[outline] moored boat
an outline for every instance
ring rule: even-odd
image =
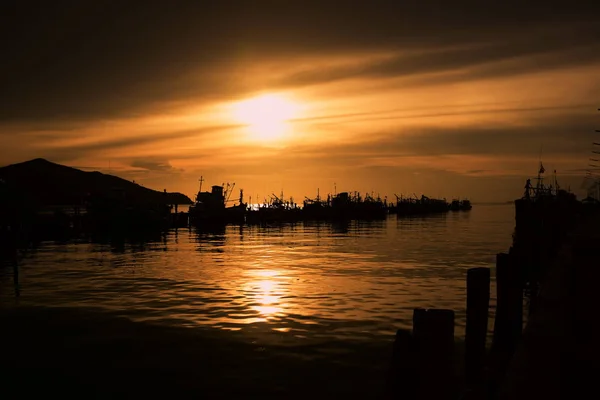
[[[463,211],[467,211],[472,209],[472,205],[469,199],[464,199],[460,201],[460,210]]]
[[[445,199],[438,199],[432,198],[422,195],[420,198],[415,195],[414,197],[406,197],[395,195],[397,199],[395,213],[399,216],[419,215],[437,213],[443,213],[448,211],[448,204]]]
[[[203,177],[200,180],[200,187],[194,203],[189,209],[189,217],[190,223],[196,225],[209,224],[244,223],[247,206],[243,201],[243,190],[240,190],[240,197],[239,204],[229,207],[225,207],[236,184],[217,185],[213,185],[210,192],[207,191],[203,192],[202,187]]]
[[[456,199],[453,199],[450,204],[449,206],[449,210],[452,211],[460,211],[461,207],[461,203],[460,200]]]
[[[294,201],[292,197],[288,201],[284,200],[283,191],[280,196],[273,194],[268,202],[266,201],[256,209],[248,210],[246,216],[246,222],[254,224],[256,223],[261,224],[280,223],[282,222],[287,223],[302,221],[302,210]]]

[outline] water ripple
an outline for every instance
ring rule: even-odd
[[[390,339],[397,328],[410,327],[414,307],[437,307],[454,309],[457,313],[457,334],[464,327],[465,279],[467,268],[479,266],[492,266],[497,252],[505,251],[510,244],[513,223],[512,206],[477,206],[469,213],[453,213],[440,217],[397,220],[393,217],[384,222],[352,223],[342,227],[323,224],[301,224],[272,227],[228,227],[221,234],[199,233],[187,229],[172,231],[155,243],[91,243],[82,241],[60,244],[48,242],[26,256],[19,268],[20,298],[15,297],[13,268],[0,267],[0,300],[5,307],[15,304],[58,306],[81,306],[99,308],[138,320],[170,325],[239,331],[251,337],[274,332],[294,340],[329,341],[341,338],[368,341],[377,338]]]

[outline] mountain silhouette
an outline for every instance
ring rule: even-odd
[[[188,197],[180,193],[166,193],[143,187],[137,184],[115,176],[98,172],[87,172],[74,168],[54,163],[40,158],[28,161],[10,165],[0,168],[0,178],[13,194],[23,201],[35,206],[70,205],[81,205],[88,196],[97,196],[108,195],[116,191],[124,195],[128,202],[134,204],[160,203],[169,204],[191,204],[192,202]]]

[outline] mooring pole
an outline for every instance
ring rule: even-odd
[[[467,271],[467,291],[465,345],[465,374],[468,385],[478,386],[482,383],[485,377],[484,373],[486,352],[486,343],[488,324],[488,318],[490,294],[490,268],[472,268]]]

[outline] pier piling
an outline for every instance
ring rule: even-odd
[[[414,342],[411,332],[407,330],[400,329],[396,333],[391,364],[390,373],[388,377],[387,390],[387,394],[386,398],[391,399],[413,399],[416,395],[415,383],[417,379],[416,370],[416,360]]]
[[[466,316],[465,345],[465,375],[468,386],[477,386],[483,383],[485,376],[484,370],[486,353],[486,342],[488,323],[488,317],[490,294],[490,272],[489,268],[480,267],[482,268],[472,268],[467,271],[467,293]]]
[[[418,376],[418,388],[419,398],[431,398],[441,399],[452,398],[456,391],[453,366],[454,356],[454,311],[445,309],[428,309],[416,308],[413,313],[413,335],[416,357],[416,369]]]
[[[497,379],[501,379],[514,352],[522,334],[523,314],[523,285],[518,265],[510,255],[505,253],[498,253],[496,261],[497,304],[492,347],[492,354],[494,362],[494,374]]]

